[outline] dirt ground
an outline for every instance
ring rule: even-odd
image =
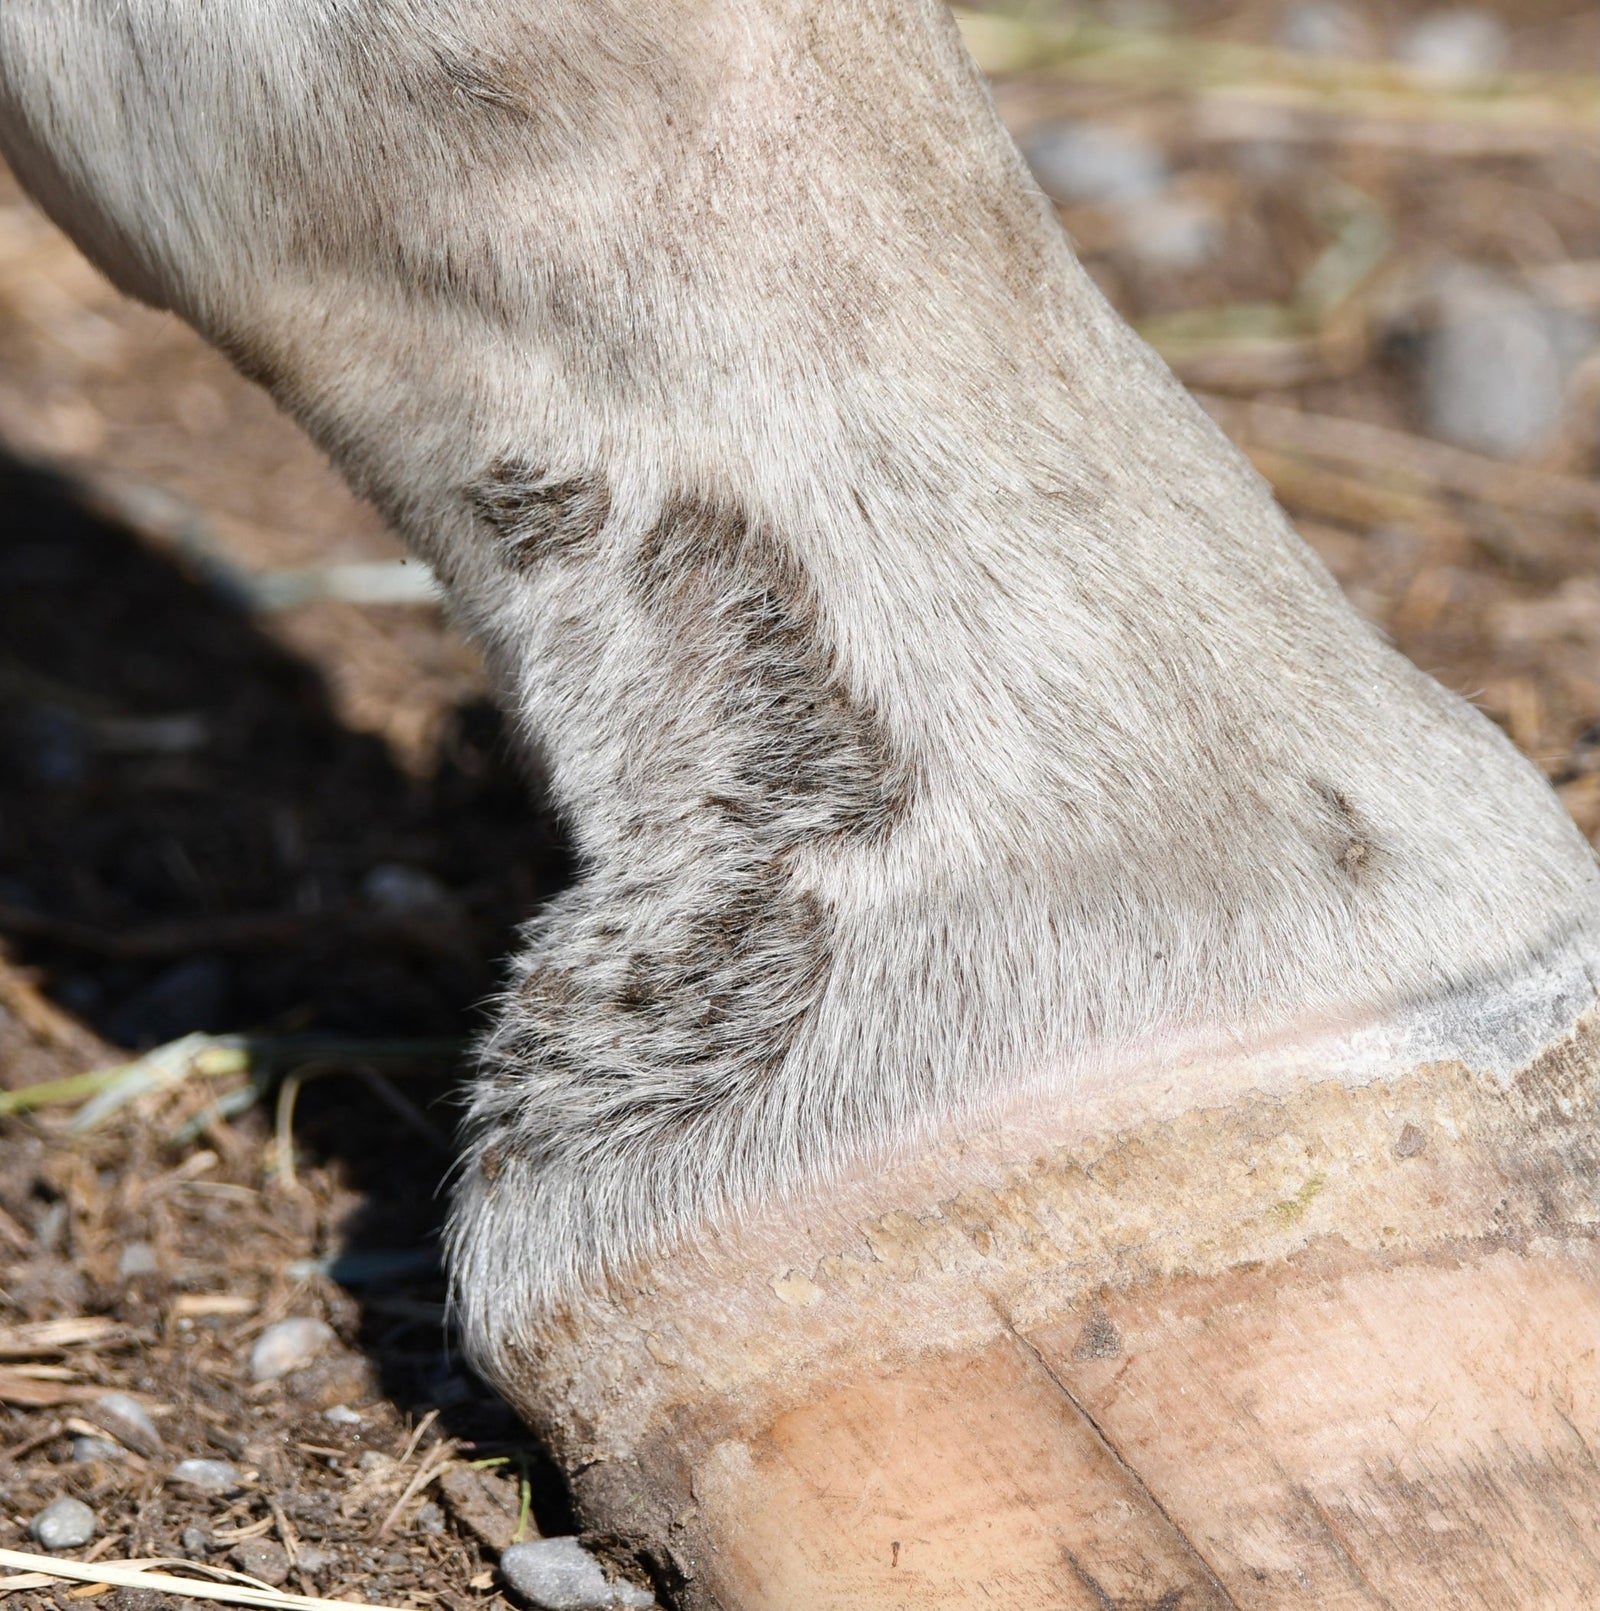
[[[400,547],[267,401],[173,321],[121,301],[0,174],[0,933],[0,1089],[98,1069],[193,1031],[249,1034],[260,1077],[202,1068],[86,1124],[76,1102],[27,1103],[0,1121],[0,1547],[29,1548],[29,1518],[66,1493],[96,1510],[93,1558],[180,1556],[228,1564],[304,1591],[416,1607],[499,1603],[494,1557],[516,1530],[572,1531],[561,1486],[509,1412],[451,1354],[435,1252],[461,1059],[519,921],[570,875],[558,829],[519,782],[475,657],[435,606],[320,598],[351,580],[329,565],[400,561]],[[1566,76],[1600,52],[1600,12],[1570,0],[1501,0],[1509,73],[1493,103],[1386,75],[1381,64],[1422,10],[1397,3],[1328,7],[1355,62],[1228,49],[1305,39],[1305,5],[1128,3],[1092,13],[1111,31],[1064,44],[1051,9],[1033,8],[1029,28],[973,33],[1006,117],[1025,144],[1060,124],[1091,122],[1133,136],[1165,157],[1167,198],[1212,234],[1204,254],[1151,248],[1149,215],[1102,200],[1074,200],[1061,214],[1092,271],[1250,454],[1357,605],[1421,666],[1477,701],[1548,774],[1583,831],[1600,844],[1600,183],[1590,117],[1595,82]],[[1422,377],[1444,274],[1464,263],[1491,272],[1574,330],[1559,422],[1514,460],[1434,441]],[[326,1319],[337,1340],[312,1363],[277,1380],[252,1381],[251,1346],[271,1323],[292,1315]],[[173,1477],[188,1457],[233,1462],[238,1491],[208,1495]],[[13,1592],[16,1607],[87,1597],[148,1605],[136,1590]],[[100,1396],[130,1393],[152,1417],[155,1438],[108,1417]]]

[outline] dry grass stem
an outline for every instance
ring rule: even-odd
[[[1205,395],[1200,399],[1227,433],[1253,451],[1300,455],[1338,464],[1359,477],[1394,476],[1420,493],[1446,492],[1535,515],[1600,522],[1600,482],[1494,459],[1422,437],[1362,421],[1312,413],[1261,402],[1246,403]]]
[[[1592,74],[1495,73],[1472,78],[1443,79],[1394,61],[1363,61],[1200,37],[1175,30],[1118,28],[1084,17],[1068,21],[1030,21],[992,13],[956,12],[966,44],[983,70],[993,76],[1052,70],[1081,79],[1136,84],[1145,91],[1221,91],[1275,105],[1350,116],[1544,130],[1567,137],[1591,139],[1600,106],[1600,79]]]
[[[0,1565],[25,1574],[27,1581],[0,1579],[0,1595],[24,1587],[43,1586],[63,1579],[223,1602],[238,1605],[279,1608],[283,1611],[392,1611],[392,1608],[368,1605],[361,1602],[285,1593],[243,1575],[181,1559],[161,1558],[115,1563],[101,1562],[88,1563],[29,1552],[0,1549]],[[213,1573],[223,1581],[209,1581],[148,1569],[154,1566],[175,1567]]]

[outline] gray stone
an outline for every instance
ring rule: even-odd
[[[88,1413],[97,1424],[126,1447],[148,1456],[158,1454],[163,1446],[159,1432],[145,1407],[129,1394],[113,1392],[97,1397],[88,1408]]]
[[[118,1270],[119,1279],[128,1280],[159,1273],[159,1262],[154,1248],[148,1242],[134,1241],[125,1244],[119,1257]]]
[[[295,1565],[300,1572],[309,1576],[316,1576],[328,1570],[335,1564],[336,1558],[333,1552],[313,1544],[301,1543],[297,1551]]]
[[[290,1569],[290,1560],[285,1548],[274,1540],[262,1537],[243,1541],[229,1552],[228,1559],[239,1572],[274,1587],[286,1582]]]
[[[597,1559],[585,1549],[576,1537],[555,1537],[513,1545],[501,1552],[500,1570],[511,1589],[540,1611],[613,1611],[617,1607],[631,1611],[649,1611],[656,1603],[653,1596],[629,1583],[609,1581]]]
[[[238,1492],[246,1485],[242,1470],[231,1462],[213,1459],[186,1459],[172,1468],[171,1479],[175,1482],[200,1492],[226,1496]]]
[[[1223,242],[1223,223],[1213,208],[1201,201],[1159,196],[1134,204],[1127,212],[1127,246],[1135,256],[1154,267],[1182,272],[1197,269],[1216,256]]]
[[[360,888],[362,899],[375,910],[390,916],[456,919],[462,914],[461,902],[439,879],[424,870],[402,864],[386,863],[373,867],[363,878]]]
[[[209,1555],[216,1547],[214,1540],[202,1527],[191,1525],[184,1528],[180,1536],[180,1542],[185,1555],[192,1559],[202,1559]]]
[[[1040,188],[1057,200],[1069,203],[1124,204],[1160,194],[1169,180],[1164,156],[1146,140],[1111,126],[1087,123],[1053,125],[1035,132],[1024,145],[1024,153]]]
[[[1263,137],[1241,141],[1232,147],[1231,166],[1241,174],[1264,181],[1280,181],[1289,177],[1305,166],[1305,153],[1299,145],[1291,141]]]
[[[1437,77],[1460,77],[1491,74],[1503,66],[1508,44],[1505,25],[1493,14],[1477,10],[1461,9],[1436,11],[1423,16],[1402,35],[1395,52],[1397,59],[1422,72]]]
[[[1325,58],[1360,58],[1372,54],[1373,39],[1367,23],[1359,10],[1335,0],[1302,0],[1285,11],[1276,33],[1276,42],[1283,48],[1302,54]]]
[[[482,1469],[456,1465],[444,1471],[436,1483],[439,1497],[457,1524],[493,1553],[500,1553],[515,1540],[520,1516],[518,1484]]]
[[[1530,452],[1550,436],[1560,421],[1571,346],[1570,318],[1547,308],[1510,283],[1479,269],[1461,268],[1445,277],[1435,303],[1435,323],[1425,342],[1419,379],[1422,405],[1428,432],[1442,441],[1509,460]]]
[[[95,1535],[97,1524],[95,1512],[86,1504],[75,1498],[64,1496],[53,1501],[33,1518],[28,1530],[41,1547],[49,1552],[78,1548],[90,1542]]]
[[[64,1200],[58,1199],[35,1211],[33,1228],[35,1240],[42,1252],[52,1253],[57,1250],[67,1226],[69,1210]]]
[[[309,1364],[337,1341],[334,1331],[322,1320],[310,1317],[297,1317],[278,1322],[266,1328],[257,1339],[251,1351],[249,1367],[252,1380],[259,1383],[278,1379]]]
[[[87,1464],[99,1461],[116,1461],[124,1458],[124,1451],[119,1445],[109,1439],[87,1436],[76,1436],[71,1441],[71,1455],[74,1463]]]
[[[357,1426],[362,1424],[362,1416],[345,1404],[335,1404],[322,1412],[324,1419],[338,1425]]]

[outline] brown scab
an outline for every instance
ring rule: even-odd
[[[1351,882],[1362,883],[1373,872],[1377,859],[1374,837],[1368,830],[1360,815],[1346,794],[1329,784],[1318,782],[1314,786],[1333,820],[1335,835],[1335,863]]]
[[[1414,1123],[1408,1121],[1402,1128],[1394,1144],[1394,1151],[1399,1158],[1409,1158],[1419,1154],[1426,1148],[1426,1136],[1423,1130]]]
[[[1079,1361],[1105,1360],[1119,1357],[1122,1351],[1122,1339],[1119,1329],[1104,1310],[1097,1309],[1088,1314],[1073,1349],[1072,1357]]]

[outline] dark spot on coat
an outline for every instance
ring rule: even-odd
[[[650,1007],[656,999],[656,992],[651,977],[652,971],[649,958],[641,954],[631,959],[616,998],[617,1006],[628,1011],[641,1011]]]
[[[525,91],[519,90],[503,68],[497,71],[484,54],[452,41],[432,40],[430,70],[420,76],[415,88],[418,102],[431,99],[441,87],[455,104],[528,121],[530,110]]]
[[[494,532],[502,555],[514,569],[525,572],[547,557],[577,551],[594,544],[610,512],[610,495],[605,483],[598,478],[556,478],[520,462],[498,461],[466,490],[475,514]]]
[[[473,1125],[517,1136],[521,1165],[535,1170],[559,1156],[571,1164],[592,1149],[644,1146],[665,1151],[692,1146],[709,1119],[757,1124],[766,1098],[819,1007],[835,966],[834,913],[795,873],[806,847],[881,845],[910,810],[916,778],[871,703],[852,689],[837,663],[814,591],[789,547],[725,502],[684,497],[661,511],[628,558],[624,582],[649,620],[671,696],[707,713],[705,779],[689,822],[672,827],[704,848],[695,880],[650,872],[661,823],[640,817],[627,856],[599,861],[578,884],[550,901],[528,930],[528,968],[485,1051],[490,1068],[512,1073],[480,1088]],[[476,495],[482,515],[519,542],[531,520],[548,523],[551,482],[502,468]]]
[[[728,505],[684,497],[669,504],[641,541],[631,570],[642,603],[682,640],[686,658],[721,647],[719,678],[728,704],[726,729],[742,743],[733,788],[706,801],[725,819],[785,850],[828,835],[879,842],[909,813],[913,789],[912,767],[890,741],[879,713],[848,687],[833,658],[813,588],[786,545]]]
[[[1341,871],[1352,883],[1363,883],[1373,871],[1377,862],[1377,849],[1374,837],[1347,796],[1341,791],[1329,784],[1318,782],[1314,786],[1327,811],[1334,833],[1334,861]]]
[[[777,1073],[827,983],[833,952],[830,920],[821,902],[793,888],[784,870],[756,864],[700,902],[655,910],[646,935],[631,927],[624,941],[604,937],[620,905],[615,890],[581,884],[556,899],[541,918],[540,951],[560,964],[531,970],[510,1001],[488,1051],[498,1096],[483,1105],[515,1116],[508,1127],[531,1168],[548,1157],[565,1125],[539,1095],[558,1093],[562,1113],[591,1112],[590,1140],[644,1125],[659,1139],[688,1133],[705,1113],[752,1102]]]

